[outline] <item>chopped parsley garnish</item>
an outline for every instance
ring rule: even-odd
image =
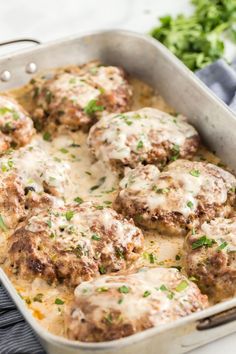
[[[69,152],[67,149],[63,148],[61,148],[60,151],[61,152],[65,154]]]
[[[1,168],[2,172],[6,172],[10,170],[14,165],[14,163],[10,158],[6,163],[2,163],[1,166]]]
[[[46,222],[50,229],[52,227],[52,223],[50,219],[46,221]]]
[[[133,124],[132,120],[129,119],[131,118],[124,114],[120,114],[116,117],[122,118],[120,119],[123,119],[127,126],[128,125],[129,126]]]
[[[170,189],[168,188],[158,188],[155,184],[152,188],[152,190],[156,192],[158,194],[165,194],[169,193]]]
[[[150,252],[149,256],[149,260],[151,264],[154,264],[155,262],[155,257],[152,252],[151,254]]]
[[[105,321],[109,323],[107,324],[112,324],[113,320],[112,316],[113,315],[109,314],[108,315],[104,317]]]
[[[174,293],[167,288],[163,283],[160,287],[160,289],[157,288],[157,290],[160,290],[164,292],[167,292],[167,298],[171,300],[172,300],[174,296]]]
[[[220,251],[227,247],[228,244],[225,240],[224,242],[220,244],[217,248],[218,251]]]
[[[213,239],[208,238],[206,235],[204,235],[201,237],[196,241],[192,243],[192,248],[193,250],[204,246],[207,247],[212,247],[213,244],[217,242]]]
[[[47,104],[50,104],[52,100],[52,94],[48,89],[45,94],[45,97]]]
[[[196,169],[194,169],[189,172],[192,176],[197,177],[201,176],[200,175],[200,171]]]
[[[105,274],[106,272],[106,270],[104,266],[102,264],[101,266],[100,264],[99,269],[100,274]]]
[[[197,281],[197,278],[193,276],[192,276],[188,278],[189,280],[195,282],[193,281]]]
[[[42,293],[38,293],[33,299],[34,302],[38,302],[42,303],[43,297],[44,295]]]
[[[163,284],[160,286],[160,290],[163,291],[168,291],[167,287]]]
[[[190,201],[189,202],[188,200],[187,205],[191,210],[193,208],[194,204]]]
[[[119,292],[125,294],[129,293],[130,290],[129,287],[128,287],[125,285],[124,285],[118,288],[118,290]]]
[[[104,193],[109,194],[114,192],[115,190],[116,192],[116,188],[113,187],[109,190],[104,191],[101,193]]]
[[[143,293],[143,296],[144,298],[149,296],[150,294],[151,296],[151,292],[147,290]]]
[[[126,258],[125,257],[124,252],[122,249],[118,248],[116,248],[116,256],[122,259]]]
[[[44,140],[49,142],[50,141],[52,140],[51,134],[50,133],[46,131],[45,133],[44,131],[43,138]]]
[[[67,221],[69,221],[73,218],[74,214],[74,212],[70,210],[66,212],[65,215]]]
[[[99,287],[101,288],[97,288],[96,291],[99,292],[107,292],[109,290],[108,287]]]
[[[5,115],[7,113],[11,113],[12,111],[13,110],[7,107],[0,107],[0,115]]]
[[[104,208],[104,206],[102,205],[98,205],[94,207],[98,210],[103,210]]]
[[[102,111],[104,110],[104,106],[100,105],[97,104],[97,100],[91,99],[93,100],[90,100],[84,109],[84,112],[89,115],[92,115],[98,111]]]
[[[7,163],[10,169],[11,168],[14,166],[14,165],[13,161],[10,159],[7,161]]]
[[[118,301],[118,304],[122,304],[124,300],[124,298],[120,298]]]
[[[112,203],[112,201],[103,201],[103,203],[107,205],[111,205]]]
[[[101,237],[97,234],[93,234],[91,237],[91,239],[97,241],[101,240]]]
[[[59,305],[63,305],[64,303],[64,301],[59,298],[56,298],[55,300],[55,304]]]
[[[144,145],[142,140],[140,140],[137,145],[137,149],[139,149],[143,148]]]
[[[92,173],[88,171],[85,171],[86,174],[90,176],[92,175]]]
[[[73,148],[77,147],[81,147],[81,145],[76,143],[72,143],[71,145],[70,143],[70,147],[75,147]]]
[[[175,144],[175,146],[174,144],[171,150],[172,153],[171,160],[174,161],[178,159],[180,154],[180,149],[179,145]]]
[[[102,186],[103,182],[104,183],[106,179],[106,177],[104,176],[100,178],[97,185],[95,185],[90,188],[90,191],[93,191],[97,189]]]
[[[9,230],[8,229],[5,223],[1,214],[0,215],[0,229],[5,232],[5,231]]]
[[[181,256],[177,254],[175,257],[175,261],[176,259],[177,261],[181,259]]]
[[[187,281],[186,280],[182,280],[176,287],[175,289],[177,292],[181,292],[186,289],[189,285]]]
[[[74,201],[79,204],[83,203],[83,199],[79,197],[75,197],[77,198],[74,198]]]
[[[150,263],[153,264],[155,263],[156,258],[154,254],[153,253],[149,253],[145,252],[143,254],[143,258],[149,260]]]
[[[70,85],[71,84],[76,84],[76,80],[77,81],[75,77],[71,78],[69,80]]]

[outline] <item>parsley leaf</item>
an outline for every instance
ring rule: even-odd
[[[213,244],[217,242],[213,239],[208,238],[206,235],[204,235],[201,237],[196,241],[192,243],[192,248],[193,250],[204,246],[207,247],[212,247]]]
[[[197,177],[201,176],[200,175],[200,171],[195,169],[194,169],[189,172],[192,176]]]
[[[74,214],[75,213],[71,210],[68,210],[65,214],[66,220],[69,221],[73,218]]]
[[[84,112],[89,115],[92,115],[98,111],[102,111],[104,110],[104,106],[101,105],[97,105],[97,100],[91,99],[93,100],[90,100],[84,109]]]
[[[63,305],[64,303],[64,301],[59,298],[56,298],[55,300],[55,304],[59,305]]]
[[[221,37],[223,32],[230,40],[236,42],[236,32],[235,28],[236,14],[236,4],[235,0],[190,0],[195,7],[194,12],[191,16],[186,16],[181,14],[174,18],[170,16],[166,16],[159,18],[160,24],[151,31],[151,36],[163,43],[167,47],[192,70],[197,70],[213,62],[224,55],[224,43]]]
[[[130,290],[127,286],[124,285],[118,288],[118,289],[120,293],[124,293],[125,294],[129,293],[129,289]]]

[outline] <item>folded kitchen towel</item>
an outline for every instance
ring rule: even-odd
[[[21,315],[17,310],[15,306],[6,293],[4,289],[0,285],[0,354],[45,354],[45,353],[29,326],[24,321]],[[236,59],[230,67],[224,60],[220,59],[214,63],[196,72],[196,75],[220,98],[236,113]]]
[[[45,352],[38,341],[33,332],[16,308],[14,304],[7,294],[4,288],[0,284],[0,354],[45,354]]]
[[[197,71],[196,74],[216,95],[220,98],[236,113],[236,60],[230,65],[226,63],[223,59],[218,59],[215,63],[211,64],[202,69]]]

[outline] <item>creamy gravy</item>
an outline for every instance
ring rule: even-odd
[[[74,198],[79,197],[85,200],[96,200],[100,205],[109,206],[116,196],[118,188],[119,180],[118,176],[113,172],[109,171],[101,162],[93,162],[86,143],[87,135],[81,132],[70,133],[61,131],[51,142],[45,141],[39,133],[33,139],[32,144],[40,147],[45,151],[48,158],[54,158],[68,165],[69,177],[64,186],[64,194],[63,199],[67,202],[73,201]],[[63,314],[65,306],[69,304],[73,297],[73,290],[61,285],[56,287],[48,285],[44,280],[37,278],[32,282],[20,279],[3,266],[4,269],[10,278],[20,296],[24,299],[32,313],[38,320],[42,326],[55,334],[64,335]],[[145,239],[145,247],[143,252],[134,267],[149,266],[181,266],[181,257],[176,255],[180,255],[183,242],[183,238],[178,237],[162,236],[155,232],[148,232],[144,231]],[[157,108],[166,112],[173,113],[172,109],[167,105],[161,97],[145,84],[135,79],[129,79],[134,91],[134,98],[132,110],[136,110],[145,107],[152,107]],[[24,87],[10,92],[27,110],[31,111],[32,107],[29,92],[29,86]],[[204,158],[213,163],[218,163],[219,159],[201,146],[196,159]],[[6,253],[6,243],[7,235],[1,235],[0,241],[1,257],[3,260]],[[34,162],[31,158],[27,160],[28,167],[33,167]],[[61,299],[63,303],[59,304],[57,299]]]

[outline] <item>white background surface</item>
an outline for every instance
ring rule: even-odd
[[[175,14],[180,12],[191,13],[191,7],[188,0],[41,0],[37,1],[21,0],[0,0],[0,42],[5,40],[26,37],[32,37],[40,40],[43,42],[66,36],[71,34],[98,29],[120,28],[143,32],[148,32],[152,26],[157,23],[157,17],[168,13]],[[206,346],[200,348],[191,352],[191,354],[236,354],[236,334],[224,338]],[[6,52],[5,48],[0,50],[0,55]]]

